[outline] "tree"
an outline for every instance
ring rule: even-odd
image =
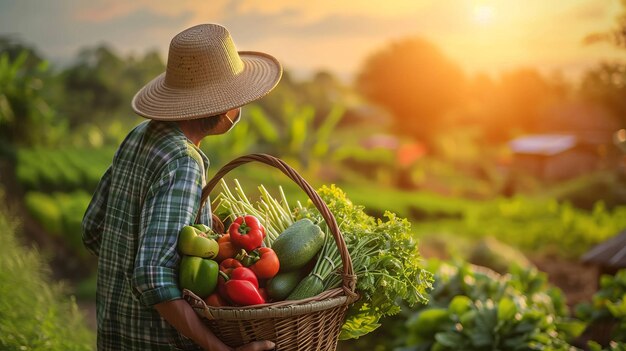
[[[36,70],[40,63],[44,60],[38,51],[34,48],[24,43],[12,36],[0,36],[0,52],[8,55],[9,61],[15,61],[18,57],[24,53],[26,54],[26,58],[23,64],[23,68],[31,71]]]
[[[41,61],[34,67],[29,67],[28,62],[33,62],[32,57],[29,61],[30,51],[24,51],[12,60],[10,52],[0,52],[0,141],[9,145],[47,145],[59,141],[65,133],[65,124],[59,120],[56,111],[51,107],[43,96],[42,90],[48,74],[48,66],[46,61]]]
[[[513,135],[517,132],[531,133],[540,131],[545,109],[555,101],[556,97],[556,90],[540,73],[533,69],[520,69],[502,75],[500,85],[499,92],[495,97],[498,108],[496,110],[497,114],[496,119],[493,124],[503,136],[508,137]]]
[[[82,50],[76,62],[61,73],[61,77],[66,94],[64,102],[60,109],[68,118],[73,129],[88,122],[97,124],[104,120],[108,123],[113,119],[129,120],[135,116],[131,109],[130,104],[132,97],[142,86],[165,70],[165,66],[158,53],[153,51],[138,59],[134,57],[121,57],[109,47],[103,45]]]
[[[66,94],[66,102],[61,107],[62,111],[68,118],[73,128],[92,119],[97,120],[96,111],[111,114],[120,107],[124,100],[122,93],[118,86],[120,83],[119,79],[123,68],[123,62],[113,51],[105,46],[101,46],[93,49],[85,49],[80,52],[77,62],[62,73],[62,78]]]
[[[418,138],[431,145],[436,135],[443,130],[445,114],[459,106],[463,96],[465,78],[460,68],[446,57],[435,45],[421,38],[413,38],[395,42],[383,49],[369,56],[357,78],[357,88],[367,99],[388,109],[395,121],[394,130],[400,134]]]
[[[609,109],[622,125],[626,125],[626,90],[626,64],[622,63],[604,63],[587,72],[583,78],[581,86],[581,93],[584,97]]]
[[[587,72],[583,78],[581,89],[583,96],[595,102],[598,102],[609,108],[621,123],[626,123],[626,102],[624,102],[624,93],[626,93],[626,64],[620,63],[603,63]],[[595,33],[591,34],[584,39],[586,43],[608,42],[622,49],[626,49],[626,0],[621,0],[622,12],[617,18],[615,27],[605,32]]]
[[[619,48],[626,49],[626,0],[620,0],[623,9],[622,13],[618,16],[616,20],[617,24],[614,28],[607,31],[603,32],[594,33],[589,35],[585,38],[585,42],[589,44],[600,42],[607,42],[611,43]]]

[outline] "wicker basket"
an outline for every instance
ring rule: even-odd
[[[270,340],[276,343],[276,350],[335,350],[339,334],[347,309],[358,297],[355,292],[356,280],[348,251],[335,219],[324,202],[308,183],[295,171],[280,159],[264,154],[252,154],[237,158],[221,168],[203,189],[201,203],[205,202],[210,193],[224,175],[236,167],[254,161],[272,166],[280,170],[298,185],[305,192],[321,213],[331,232],[341,255],[343,265],[342,274],[343,279],[341,288],[332,289],[312,298],[295,301],[284,301],[244,307],[215,307],[207,306],[204,301],[188,290],[183,291],[184,297],[214,333],[229,346],[234,347],[256,340]]]

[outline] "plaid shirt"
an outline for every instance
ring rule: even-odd
[[[176,246],[179,231],[185,225],[192,224],[197,213],[208,162],[207,157],[187,139],[175,122],[146,121],[131,131],[117,151],[111,165],[102,178],[83,219],[83,241],[86,247],[98,257],[97,298],[98,350],[172,350],[197,348],[190,340],[181,335],[162,318],[153,306],[157,303],[181,298],[181,292],[177,284],[179,262],[181,258]],[[202,216],[202,222],[210,224],[210,205],[207,201]]]

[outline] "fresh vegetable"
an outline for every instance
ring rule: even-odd
[[[277,301],[285,300],[303,278],[305,275],[302,271],[298,270],[292,271],[279,273],[267,282],[266,287],[267,292],[269,296],[272,300]]]
[[[340,188],[333,185],[320,187],[318,193],[336,219],[351,257],[354,271],[357,276],[357,284],[356,289],[360,296],[359,300],[350,307],[340,335],[340,339],[355,338],[368,333],[380,326],[379,319],[399,312],[402,301],[410,306],[427,302],[427,292],[432,286],[432,274],[423,268],[417,245],[411,234],[410,223],[405,219],[397,218],[395,214],[389,212],[385,213],[386,220],[376,219],[366,214],[362,206],[354,205]],[[321,277],[325,290],[340,287],[342,282],[340,271],[342,264],[338,248],[321,215],[311,201],[305,207],[298,209],[298,218],[311,218],[313,222],[318,223],[327,231],[326,238],[316,264],[306,281],[303,289],[310,294],[315,292],[319,283],[316,279]]]
[[[325,234],[320,227],[316,225],[308,218],[304,218],[297,221],[290,226],[273,242],[272,247],[276,253],[281,266],[281,271],[288,271],[300,269],[313,259],[323,246]]]
[[[219,270],[225,273],[228,278],[234,269],[239,267],[243,267],[241,262],[233,258],[229,258],[222,261],[219,265]],[[226,297],[224,285],[227,279],[226,279],[220,274],[218,277],[218,291],[222,296]]]
[[[216,288],[219,269],[218,265],[214,260],[193,256],[184,255],[181,261],[179,271],[179,284],[181,289],[187,289],[191,291],[199,297],[203,299],[208,297]]]
[[[224,272],[228,275],[230,275],[232,271],[236,268],[241,267],[243,267],[243,264],[238,260],[234,258],[229,258],[222,261],[219,265],[219,267],[220,271]]]
[[[229,217],[234,217],[245,214],[253,215],[259,219],[264,227],[267,235],[264,239],[265,246],[271,247],[274,240],[288,227],[295,221],[292,211],[290,208],[282,188],[279,188],[281,197],[280,201],[273,198],[262,184],[258,187],[261,197],[257,203],[252,204],[244,192],[239,182],[235,179],[235,188],[232,192],[223,178],[220,183],[222,190],[214,200],[216,211],[223,213],[227,213]]]
[[[219,246],[217,242],[213,239],[208,237],[207,234],[210,230],[207,226],[201,225],[208,229],[206,233],[197,227],[193,226],[184,226],[179,233],[178,244],[178,248],[181,253],[185,255],[195,256],[205,258],[213,258],[218,254]]]
[[[261,246],[266,233],[264,228],[256,217],[251,215],[244,215],[246,216],[241,216],[235,219],[229,228],[229,232],[232,243],[239,247],[243,248],[247,251],[251,251]]]
[[[390,212],[385,212],[384,219],[377,219],[366,214],[363,207],[354,205],[339,188],[334,186],[319,188],[318,193],[336,219],[351,257],[357,280],[356,290],[361,298],[349,308],[347,317],[342,328],[341,338],[357,338],[374,330],[380,326],[380,318],[398,313],[401,305],[414,306],[427,301],[427,293],[432,287],[432,274],[423,268],[416,241],[412,237],[410,223]],[[280,275],[290,265],[281,259],[281,253],[275,242],[283,232],[296,221],[307,218],[314,224],[320,226],[325,235],[321,250],[317,254],[318,258],[311,261],[315,266],[310,273],[311,278],[305,276],[302,290],[309,294],[319,291],[319,279],[323,282],[323,290],[339,287],[342,282],[341,270],[342,264],[339,251],[324,219],[311,201],[304,206],[300,203],[291,211],[281,188],[281,201],[273,200],[262,186],[258,187],[261,191],[261,200],[253,204],[245,195],[238,182],[233,194],[222,179],[222,192],[217,198],[217,207],[221,211],[230,212],[230,216],[245,214],[253,214],[262,219],[268,233],[264,243],[274,249],[280,261],[281,268]]]
[[[248,281],[244,280],[230,280],[225,283],[225,287],[226,293],[232,302],[237,305],[244,306],[261,304],[265,303],[265,299],[261,295],[258,289],[253,284]]]
[[[205,303],[209,306],[216,307],[228,306],[229,305],[227,301],[217,292],[214,292],[205,299],[204,298]]]
[[[319,276],[315,275],[308,275],[301,281],[299,283],[286,299],[287,300],[298,300],[307,298],[315,296],[321,293],[325,290],[323,280]]]
[[[259,279],[269,279],[273,277],[278,273],[280,266],[279,260],[273,249],[265,247],[260,248],[248,253],[244,250],[239,254],[236,257],[243,265],[250,268],[256,275]]]
[[[238,267],[233,270],[230,276],[226,275],[224,272],[220,272],[225,281],[224,288],[225,297],[236,305],[245,306],[265,303],[265,299],[262,297],[258,287],[258,282],[254,272],[245,267]]]
[[[230,239],[230,234],[226,234],[219,237],[217,241],[219,248],[218,255],[214,258],[217,262],[221,262],[226,259],[236,257],[237,251]]]
[[[203,233],[209,233],[211,230],[211,228],[204,224],[198,223],[196,224],[194,224],[191,226],[199,230]]]
[[[219,276],[223,277],[227,282],[229,279],[240,280],[245,280],[251,282],[257,289],[259,286],[258,279],[252,270],[246,267],[237,267],[230,272],[230,274],[227,274],[222,271]]]
[[[266,303],[270,301],[270,298],[267,292],[267,289],[265,288],[259,288],[258,290],[260,295]]]

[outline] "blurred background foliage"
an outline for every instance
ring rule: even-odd
[[[225,135],[206,138],[201,146],[211,160],[211,173],[236,156],[256,152],[270,153],[286,161],[315,187],[331,183],[339,184],[353,201],[380,218],[386,209],[410,220],[424,256],[431,260],[440,280],[429,305],[417,310],[406,310],[380,328],[379,334],[342,345],[353,348],[420,350],[486,349],[488,344],[500,349],[565,349],[581,344],[581,334],[596,343],[591,347],[619,349],[620,338],[603,339],[581,333],[585,326],[564,323],[574,316],[567,310],[595,293],[597,275],[581,274],[580,255],[626,228],[626,165],[623,148],[626,138],[617,131],[626,126],[626,62],[599,62],[576,82],[528,68],[513,69],[498,76],[467,75],[433,43],[421,38],[406,38],[387,45],[366,58],[354,83],[346,83],[329,72],[319,72],[306,79],[295,79],[287,69],[280,84],[271,94],[245,108],[238,126]],[[12,211],[2,208],[0,233],[39,244],[60,279],[69,279],[71,293],[87,303],[93,303],[95,259],[87,254],[80,241],[80,222],[90,197],[118,146],[130,129],[144,120],[133,113],[129,103],[136,91],[166,68],[164,60],[157,52],[125,56],[105,45],[84,48],[71,64],[55,68],[33,47],[7,36],[0,38],[0,179]],[[528,134],[571,134],[582,140],[593,131],[594,142],[583,152],[594,160],[593,167],[553,179],[521,163],[509,141]],[[601,319],[592,313],[602,310],[604,321],[622,318],[626,296],[621,277],[603,278],[602,289],[618,286],[609,303],[582,306],[579,320],[590,326]],[[283,186],[288,198],[302,199],[301,191],[274,170],[252,164],[233,173],[247,188]],[[15,267],[18,257],[31,257],[37,253],[15,251],[15,238],[10,238],[10,256],[2,255],[2,286],[7,288],[5,273],[28,271],[35,272],[25,289],[38,290],[40,267]],[[21,338],[36,341],[57,331],[53,327],[77,322],[49,320],[67,310],[65,303],[41,301],[59,307],[45,316],[47,328],[35,338],[23,333]],[[0,330],[16,333],[13,322],[24,318],[0,303]],[[588,42],[607,40],[623,47],[623,30],[590,35]],[[490,267],[496,274],[484,274],[465,261]],[[515,336],[520,348],[496,340]],[[471,311],[465,335],[460,314]],[[80,332],[74,345],[93,342]],[[57,298],[63,291],[53,288],[43,295]],[[13,349],[12,339],[0,338],[0,345]],[[540,165],[552,162],[546,155],[537,155]],[[15,301],[3,289],[0,301]],[[20,217],[21,226],[9,225],[11,217]],[[610,325],[623,331],[623,319]],[[25,303],[12,309],[34,310]],[[509,316],[507,324],[497,323],[502,316]],[[513,260],[523,268],[508,268]],[[76,304],[69,304],[71,319]],[[581,289],[585,296],[570,295]],[[522,285],[532,280],[533,288]]]

